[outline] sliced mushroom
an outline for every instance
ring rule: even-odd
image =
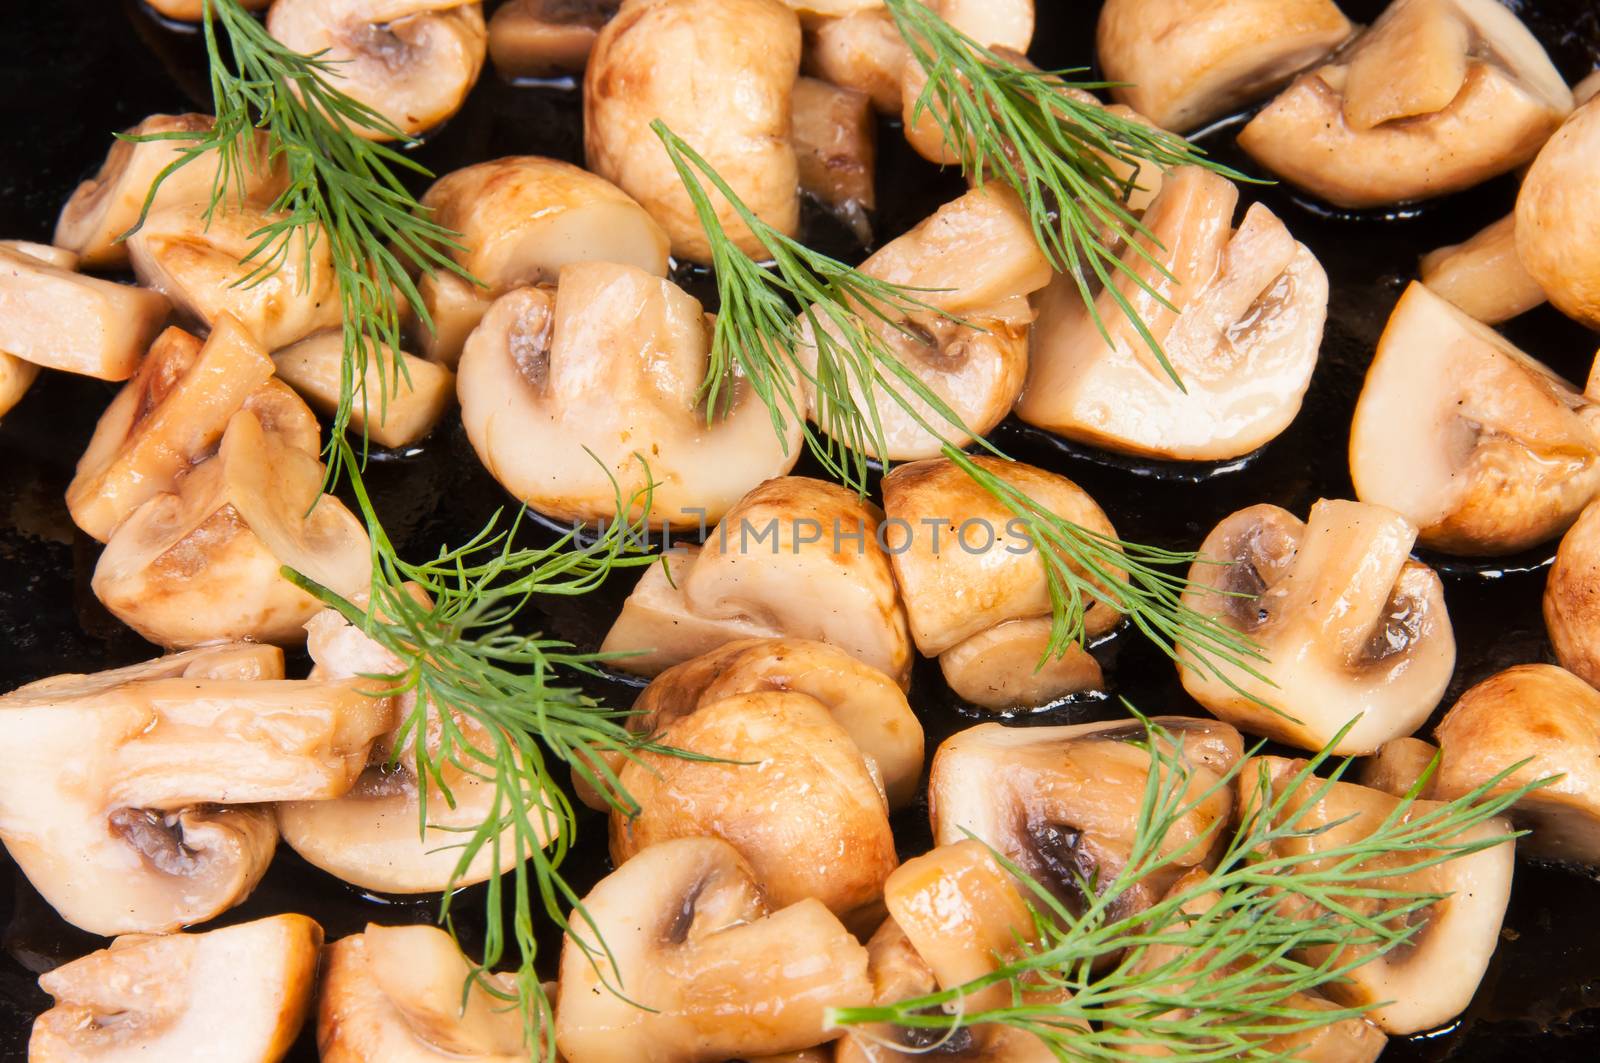
[[[1333,51],[1351,35],[1354,28],[1332,0],[1226,0],[1200,8],[1181,0],[1109,0],[1101,10],[1097,34],[1097,54],[1114,98],[1140,111],[1161,127],[1180,133],[1196,129],[1258,99]]]
[[[632,673],[651,676],[736,639],[756,637],[800,637],[833,644],[905,686],[910,682],[911,646],[904,613],[880,536],[881,512],[838,485],[806,478],[785,477],[768,481],[747,494],[710,533],[703,548],[677,548],[644,573],[603,642],[603,652],[623,654],[614,664]]]
[[[711,329],[698,301],[671,282],[627,265],[579,262],[562,269],[558,289],[520,288],[500,297],[466,344],[457,381],[465,429],[485,467],[506,489],[533,508],[557,519],[592,521],[640,514],[618,514],[619,503],[638,502],[651,484],[649,521],[652,527],[683,527],[718,519],[751,488],[792,468],[800,456],[801,426],[793,417],[784,436],[775,432],[769,409],[738,373],[723,380],[716,417],[704,404],[702,390],[711,351]]]
[[[467,338],[498,296],[523,285],[555,284],[562,267],[575,262],[608,262],[634,266],[662,278],[668,273],[668,237],[645,210],[610,182],[566,162],[534,156],[513,156],[480,163],[453,172],[435,182],[420,200],[438,223],[457,232],[462,250],[451,252],[457,264],[483,288],[448,270],[437,270],[418,279],[418,288],[433,327],[417,329],[421,349],[430,358],[454,369]]]
[[[165,17],[174,20],[195,22],[203,19],[205,0],[146,0],[153,9]],[[251,11],[265,9],[272,0],[239,0],[241,7]]]
[[[792,137],[797,158],[800,187],[843,219],[865,243],[870,242],[870,229],[865,214],[875,208],[876,123],[869,97],[857,90],[838,87],[814,78],[802,77],[795,82],[792,101]]]
[[[804,694],[770,691],[736,695],[705,705],[659,729],[660,744],[707,760],[644,752],[620,766],[619,785],[639,805],[635,815],[614,809],[611,816],[611,854],[619,865],[652,846],[674,838],[719,837],[733,845],[750,864],[765,895],[779,907],[814,897],[849,926],[874,925],[881,917],[882,886],[897,862],[885,795],[875,766],[823,704]]]
[[[1403,946],[1375,956],[1371,942],[1319,946],[1298,950],[1290,956],[1316,966],[1333,960],[1348,969],[1345,978],[1329,981],[1323,988],[1332,1000],[1347,1007],[1369,1007],[1365,1016],[1387,1034],[1407,1034],[1438,1027],[1458,1015],[1471,1001],[1496,947],[1511,888],[1514,843],[1508,840],[1472,853],[1456,854],[1430,867],[1414,868],[1439,852],[1419,849],[1385,853],[1356,865],[1352,873],[1394,872],[1362,882],[1368,890],[1442,896],[1440,901],[1398,919],[1420,927]],[[1358,844],[1396,815],[1400,799],[1353,783],[1317,780],[1295,786],[1307,766],[1304,762],[1266,756],[1246,763],[1240,774],[1240,815],[1253,816],[1270,801],[1274,825],[1295,824],[1272,845],[1271,856],[1302,857]],[[1467,828],[1452,838],[1452,844],[1469,845],[1508,835],[1511,826],[1497,816]],[[1341,895],[1339,901],[1365,918],[1379,918],[1393,905],[1380,896]],[[1441,807],[1436,801],[1416,801],[1400,815],[1400,822],[1411,823]],[[1299,899],[1296,911],[1301,919],[1325,913],[1308,898]]]
[[[716,1063],[806,1048],[838,1037],[823,1024],[827,1008],[865,1006],[872,998],[866,951],[821,903],[810,899],[772,913],[751,869],[730,845],[714,838],[673,840],[651,847],[601,881],[583,902],[586,920],[575,920],[562,948],[556,1028],[558,1049],[567,1063],[611,1063],[616,1060],[650,1059],[658,1063]],[[623,988],[626,1000],[607,986]]]
[[[929,802],[935,843],[947,845],[972,837],[990,846],[1054,892],[1071,911],[1083,906],[1082,881],[1110,882],[1127,864],[1152,763],[1144,724],[1133,720],[1058,727],[1010,728],[994,723],[979,725],[948,738],[935,755],[929,785]],[[1166,758],[1181,757],[1188,769],[1184,792],[1192,806],[1162,841],[1161,853],[1174,855],[1174,862],[1130,887],[1112,904],[1116,918],[1137,913],[1155,901],[1186,868],[1203,864],[1217,846],[1232,810],[1231,788],[1215,786],[1242,756],[1242,739],[1229,725],[1206,720],[1158,716]]]
[[[218,453],[182,478],[173,493],[161,493],[143,503],[113,532],[95,568],[92,584],[95,594],[111,613],[155,644],[170,647],[193,646],[219,638],[294,643],[303,638],[303,626],[321,607],[320,603],[281,574],[285,566],[346,597],[371,585],[371,546],[362,523],[334,496],[321,494],[324,471],[317,459],[268,433],[254,413],[243,409],[230,420]]]
[[[230,1063],[276,1063],[290,1050],[310,1009],[323,930],[314,920],[300,914],[283,914],[199,934],[119,936],[109,947],[53,969],[40,977],[40,986],[56,1000],[52,1008],[35,1018],[28,1054],[31,1063],[85,1063],[89,1061],[226,1060]]]
[[[1548,576],[1543,598],[1543,612],[1548,632],[1558,663],[1593,686],[1600,685],[1600,505],[1590,503],[1563,538]]]
[[[1455,665],[1455,641],[1439,577],[1428,567],[1408,557],[1417,535],[1415,526],[1393,510],[1360,502],[1322,500],[1313,505],[1306,524],[1276,505],[1251,506],[1226,518],[1207,537],[1191,570],[1183,601],[1193,609],[1256,643],[1264,659],[1202,663],[1186,648],[1178,652],[1183,687],[1209,711],[1237,727],[1305,750],[1320,751],[1349,726],[1333,749],[1339,755],[1369,754],[1389,740],[1412,734],[1428,717],[1447,688]]]
[[[1330,63],[1299,77],[1239,133],[1239,144],[1252,156],[1291,183],[1339,207],[1363,208],[1428,198],[1462,190],[1529,162],[1573,107],[1573,96],[1537,40],[1507,7],[1493,0],[1395,0],[1374,24]]]
[[[876,3],[849,14],[822,20],[808,32],[804,57],[806,72],[830,83],[867,94],[878,113],[899,116],[902,107],[901,74],[910,53],[886,9]]]
[[[321,1063],[442,1063],[473,1059],[482,1063],[525,1063],[529,1058],[521,1016],[473,979],[474,968],[444,929],[425,925],[383,927],[368,923],[363,932],[340,939],[325,949],[317,1023],[317,1040]],[[510,975],[483,975],[498,992],[516,994],[516,984]]]
[[[1470,688],[1448,712],[1435,731],[1441,757],[1433,792],[1442,800],[1456,799],[1490,784],[1489,794],[1506,794],[1538,780],[1554,780],[1521,798],[1509,812],[1514,824],[1531,832],[1518,843],[1524,853],[1551,860],[1600,867],[1600,693],[1576,676],[1552,665],[1535,664],[1512,667]]]
[[[1024,527],[1006,505],[945,458],[896,467],[883,481],[884,512],[893,529],[889,553],[919,651],[936,657],[955,692],[986,709],[1001,710],[1037,706],[1101,684],[1100,667],[1082,647],[1076,646],[1045,663],[1053,608],[1046,569]],[[979,456],[972,461],[1066,521],[1114,540],[1117,533],[1102,510],[1080,487],[1065,478],[1030,466]],[[1109,604],[1085,597],[1085,636],[1095,639],[1120,623],[1120,613]],[[1081,566],[1072,566],[1079,575],[1088,578]]]
[[[316,55],[335,66],[338,89],[381,114],[401,133],[413,137],[445,122],[459,110],[481,71],[487,49],[487,32],[480,3],[463,0],[277,0],[267,13],[266,28],[281,43],[298,52]],[[373,130],[358,127],[356,131],[373,139],[390,139]]]
[[[1596,408],[1544,366],[1419,283],[1411,283],[1397,305],[1380,340],[1354,413],[1350,442],[1350,471],[1358,498],[1399,511],[1419,527],[1422,545],[1455,554],[1502,555],[1528,548],[1562,533],[1600,488],[1600,434],[1595,429]]]
[[[1600,184],[1600,100],[1592,100],[1575,112],[1544,146],[1528,171],[1517,200],[1515,231],[1516,250],[1523,266],[1559,310],[1592,328],[1600,328],[1600,222],[1595,219],[1593,207]]]
[[[622,0],[511,0],[495,10],[488,24],[488,49],[491,60],[501,76],[512,79],[560,77],[582,73],[586,66],[600,29],[616,14]]]
[[[1354,780],[1362,785],[1398,797],[1405,797],[1420,782],[1433,764],[1439,752],[1438,748],[1425,741],[1412,737],[1401,737],[1386,742],[1372,755],[1363,761]],[[1426,798],[1434,795],[1431,776],[1417,796]]]
[[[38,375],[40,366],[0,350],[0,418],[19,403]],[[24,254],[69,271],[77,267],[77,255],[61,248],[22,241],[0,241],[0,250],[8,250]]]
[[[277,838],[270,809],[249,806],[278,800],[331,798],[355,782],[373,738],[390,727],[390,706],[363,694],[354,682],[283,681],[258,651],[226,646],[202,648],[130,668],[86,676],[63,676],[26,686],[0,699],[0,730],[8,747],[20,751],[0,778],[0,839],[34,887],[68,922],[97,934],[166,932],[211,918],[246,898],[267,867]]]
[[[368,351],[362,392],[356,395],[350,417],[351,428],[384,447],[403,447],[425,437],[443,416],[454,398],[455,375],[444,367],[401,351],[398,356],[405,370],[396,369],[396,353],[386,347]],[[331,415],[338,407],[342,393],[344,342],[342,329],[318,333],[272,355],[277,375],[324,413]]]
[[[1067,437],[1129,454],[1189,461],[1223,460],[1246,454],[1278,436],[1297,415],[1317,360],[1328,304],[1328,278],[1317,260],[1264,205],[1250,205],[1237,231],[1231,227],[1239,189],[1225,178],[1197,167],[1170,171],[1142,220],[1147,233],[1120,255],[1131,276],[1118,273],[1092,306],[1084,302],[1072,277],[1061,273],[1038,299],[1029,376],[1016,412],[1023,420]],[[1116,300],[1127,299],[1184,383],[1179,389]]]
[[[1547,299],[1544,290],[1523,265],[1517,251],[1515,215],[1509,215],[1484,229],[1463,243],[1440,248],[1424,256],[1420,264],[1421,280],[1433,291],[1476,319],[1487,324],[1499,324],[1541,305]]]
[[[703,156],[758,218],[784,234],[796,235],[799,224],[798,169],[791,137],[791,93],[799,68],[802,35],[794,12],[778,0],[627,0],[617,16],[600,31],[586,75],[584,90],[585,143],[589,167],[633,196],[667,231],[676,257],[709,263],[711,250],[686,188],[650,123],[659,120]],[[723,197],[713,191],[711,197],[721,224],[741,249],[761,260],[770,255]]]
[[[221,152],[205,152],[164,177],[153,200],[149,191],[166,168],[181,158],[194,141],[181,139],[137,140],[129,138],[191,134],[197,139],[212,130],[214,119],[208,115],[190,113],[178,115],[151,115],[115,139],[97,175],[79,185],[63,208],[55,227],[54,244],[78,253],[83,269],[120,269],[129,266],[128,247],[118,239],[137,225],[148,207],[155,210],[211,201],[222,157]],[[264,138],[258,154],[240,153],[238,170],[230,172],[227,204],[240,198],[269,203],[282,187],[283,172],[267,164]],[[199,19],[199,0],[193,0],[194,18]]]

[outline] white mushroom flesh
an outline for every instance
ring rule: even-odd
[[[169,313],[169,302],[158,292],[84,276],[73,271],[73,265],[53,249],[30,253],[31,245],[8,241],[0,250],[0,353],[38,366],[117,382],[133,375],[144,352]]]
[[[1424,256],[1420,264],[1420,279],[1433,291],[1476,319],[1487,324],[1497,324],[1520,315],[1542,304],[1546,298],[1544,290],[1523,265],[1517,251],[1515,215],[1507,215],[1460,244],[1442,247]]]

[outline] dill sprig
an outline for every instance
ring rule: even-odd
[[[1511,772],[1505,772],[1460,798],[1428,809],[1416,806],[1432,768],[1369,835],[1345,844],[1279,850],[1279,843],[1322,834],[1348,821],[1311,825],[1305,818],[1343,776],[1352,761],[1331,758],[1339,737],[1280,785],[1271,783],[1264,765],[1254,780],[1240,776],[1246,759],[1190,797],[1191,768],[1174,737],[1143,717],[1151,759],[1129,861],[1109,883],[1077,882],[1088,902],[1076,916],[1048,888],[998,853],[994,855],[1025,888],[1035,920],[1030,940],[1018,940],[1019,956],[969,983],[888,1005],[834,1010],[829,1022],[844,1027],[884,1024],[918,1032],[918,1042],[992,1023],[1038,1036],[1060,1060],[1111,1061],[1149,1053],[1189,1062],[1277,1058],[1265,1047],[1271,1039],[1360,1016],[1370,1008],[1302,1007],[1295,999],[1337,982],[1425,931],[1427,909],[1445,896],[1390,886],[1395,879],[1510,841],[1516,834],[1467,836],[1552,778],[1504,793],[1492,792]],[[1135,914],[1117,917],[1118,900],[1153,873],[1179,867],[1215,842],[1221,822],[1165,853],[1162,844],[1177,824],[1236,783],[1252,797],[1214,869]],[[1009,988],[1009,1000],[977,1010],[963,1005],[994,985]],[[1298,958],[1307,948],[1327,952],[1326,959],[1309,963]]]

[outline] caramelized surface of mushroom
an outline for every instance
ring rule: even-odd
[[[1543,599],[1543,613],[1549,637],[1559,664],[1593,686],[1600,685],[1600,506],[1590,503],[1562,540],[1547,579]]]
[[[494,11],[488,23],[488,49],[491,60],[502,77],[513,79],[537,79],[579,74],[584,70],[600,29],[618,10],[622,0],[509,0]]]
[[[1479,321],[1492,325],[1511,319],[1542,304],[1546,298],[1544,290],[1523,265],[1517,251],[1515,215],[1507,215],[1460,244],[1442,247],[1424,256],[1420,264],[1421,281],[1433,291]]]
[[[1515,248],[1524,267],[1559,310],[1592,328],[1600,328],[1600,222],[1593,207],[1600,192],[1600,99],[1592,100],[1573,113],[1539,153],[1523,182],[1516,205]]]

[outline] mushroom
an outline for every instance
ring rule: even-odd
[[[866,951],[819,901],[809,899],[772,913],[749,865],[725,841],[687,837],[652,846],[602,880],[583,901],[584,920],[574,919],[562,948],[556,1026],[557,1047],[566,1063],[596,1063],[648,1059],[658,1063],[718,1063],[807,1048],[838,1037],[824,1026],[828,1008],[864,1006],[872,999]]]
[[[168,301],[158,292],[84,276],[74,272],[75,255],[11,240],[0,246],[0,353],[43,367],[117,382],[133,375],[140,358],[169,313]]]
[[[264,661],[253,647],[202,648],[132,667],[88,676],[60,676],[21,688],[0,699],[0,736],[17,753],[0,779],[0,839],[33,886],[70,923],[96,934],[166,932],[211,918],[246,898],[267,867],[277,838],[270,809],[249,806],[280,800],[333,798],[348,789],[362,768],[372,740],[391,726],[389,705],[365,695],[353,681],[282,681],[280,657]]]
[[[1518,845],[1527,854],[1556,861],[1600,868],[1600,692],[1569,672],[1549,664],[1513,666],[1468,689],[1439,723],[1435,733],[1441,751],[1433,792],[1443,801],[1458,798],[1488,786],[1488,794],[1503,795],[1543,779],[1547,784],[1522,796],[1508,813],[1515,825],[1530,832]]]
[[[94,593],[110,612],[152,642],[168,647],[191,646],[222,638],[293,644],[303,638],[303,624],[321,608],[320,603],[281,574],[287,567],[346,598],[371,584],[372,549],[363,525],[338,498],[321,493],[325,470],[317,459],[268,432],[254,413],[243,409],[230,420],[217,453],[178,481],[174,492],[159,494],[142,503],[112,534],[91,579]]]
[[[383,346],[366,353],[367,363],[360,392],[355,395],[350,416],[351,428],[385,447],[401,447],[416,442],[428,434],[443,416],[454,397],[455,376],[441,365]],[[272,355],[276,375],[325,414],[332,415],[341,402],[345,345],[342,329],[317,333]]]
[[[699,302],[671,282],[628,265],[594,262],[564,266],[557,289],[520,288],[501,296],[469,339],[458,369],[457,385],[465,430],[485,467],[507,490],[536,510],[559,520],[589,521],[646,516],[651,527],[682,527],[719,518],[747,492],[768,478],[785,474],[800,457],[801,426],[795,417],[780,436],[763,401],[736,370],[722,380],[716,415],[704,403],[703,388],[711,353],[711,329]],[[649,513],[619,512],[619,506],[641,506],[649,486]]]
[[[456,733],[450,756],[440,756],[443,724],[436,705],[421,717],[422,727],[409,726],[417,717],[415,692],[393,697],[394,727],[374,744],[370,759],[349,792],[333,799],[283,802],[277,806],[277,821],[283,840],[307,862],[364,889],[396,894],[434,892],[474,884],[513,868],[530,854],[519,854],[509,834],[512,809],[503,806],[494,782],[476,773],[489,769],[473,763],[467,744],[492,761],[496,744],[483,723],[457,712],[450,716]],[[307,625],[307,648],[315,664],[313,678],[334,679],[395,675],[404,670],[402,662],[331,608],[315,615]],[[466,868],[461,868],[463,830],[475,830],[492,817],[506,820],[498,855],[493,844],[485,845]],[[532,798],[525,812],[528,834],[546,844],[554,838],[559,821],[553,804]],[[422,830],[422,796],[416,772],[415,736],[419,728],[426,736],[427,747],[443,778],[428,779],[426,831]],[[425,602],[422,592],[413,585],[410,592]],[[372,693],[381,697],[382,683]]]
[[[1354,28],[1332,0],[1227,0],[1198,7],[1184,0],[1109,0],[1101,9],[1097,34],[1097,55],[1113,97],[1147,116],[1156,124],[1179,134],[1194,130],[1259,98],[1330,53],[1350,36]]]
[[[1523,266],[1558,309],[1592,328],[1600,328],[1600,221],[1594,217],[1593,203],[1600,192],[1600,98],[1579,108],[1543,147],[1530,168],[1519,193],[1515,215],[1515,248]]]
[[[1493,325],[1511,319],[1542,304],[1547,299],[1544,290],[1523,265],[1517,251],[1515,215],[1509,215],[1487,227],[1463,243],[1440,248],[1422,257],[1420,265],[1421,280],[1434,292],[1477,320]]]
[[[1081,880],[1111,881],[1127,863],[1152,762],[1144,723],[1132,720],[1069,726],[1012,729],[996,723],[977,725],[946,740],[935,755],[929,785],[929,803],[935,844],[947,845],[972,837],[988,845],[1054,892],[1071,912],[1082,908]],[[1181,759],[1186,766],[1185,803],[1191,805],[1162,841],[1161,852],[1172,857],[1171,863],[1133,885],[1112,904],[1114,919],[1148,908],[1187,868],[1202,864],[1217,846],[1231,812],[1231,788],[1217,785],[1242,757],[1242,739],[1227,723],[1177,717],[1156,717],[1165,760]]]
[[[875,765],[822,703],[799,692],[768,691],[735,695],[699,707],[658,729],[660,745],[698,758],[643,752],[628,758],[618,773],[620,790],[633,798],[638,810],[612,809],[610,834],[612,859],[619,866],[655,845],[674,838],[720,837],[747,859],[766,898],[782,907],[810,898],[821,901],[848,926],[874,925],[880,916],[883,885],[897,861],[884,790]]]
[[[126,269],[129,264],[127,244],[118,241],[150,211],[211,202],[222,161],[222,152],[204,152],[162,178],[161,174],[213,128],[214,120],[209,114],[150,115],[115,140],[96,176],[80,184],[61,211],[52,241],[58,246],[76,252],[84,269]],[[229,171],[228,204],[242,198],[261,203],[270,202],[283,187],[283,170],[267,163],[265,137],[257,142],[255,155],[245,151],[238,156],[239,169]],[[199,19],[200,0],[192,0],[193,18]],[[153,200],[149,192],[159,177],[162,181]],[[175,134],[191,134],[194,139],[177,139]],[[133,139],[143,137],[163,137],[155,140]]]
[[[1087,305],[1071,275],[1059,274],[1039,298],[1027,385],[1015,412],[1025,421],[1076,440],[1128,454],[1188,461],[1219,461],[1244,455],[1278,436],[1296,416],[1317,360],[1328,303],[1328,278],[1312,253],[1263,204],[1251,204],[1237,230],[1230,228],[1239,189],[1225,178],[1195,166],[1170,171],[1144,216],[1138,246],[1121,249],[1122,272]],[[1120,306],[1117,299],[1127,299],[1184,383],[1180,390]]]
[[[1362,761],[1354,781],[1364,786],[1398,797],[1406,796],[1421,782],[1433,766],[1439,752],[1437,747],[1423,740],[1412,737],[1403,737],[1390,740],[1379,747],[1375,753]],[[1430,775],[1416,796],[1427,798],[1433,796],[1432,779]]]
[[[712,250],[681,177],[650,125],[658,119],[702,155],[760,220],[790,237],[799,231],[798,168],[791,137],[791,92],[799,69],[801,34],[795,13],[778,0],[626,0],[617,16],[600,31],[584,81],[585,144],[589,167],[633,196],[666,230],[677,258],[709,263]],[[718,219],[737,247],[761,260],[769,254],[724,198],[711,191]]]
[[[807,478],[785,477],[771,480],[750,491],[709,534],[703,548],[676,547],[643,574],[603,642],[602,652],[619,654],[614,665],[635,674],[651,676],[733,640],[754,637],[799,637],[832,644],[907,687],[911,662],[910,636],[881,534],[882,513],[839,485]]]
[[[850,224],[863,243],[870,243],[870,228],[865,215],[876,206],[875,188],[876,124],[869,97],[857,90],[838,87],[814,78],[800,77],[794,85],[792,101],[792,134],[801,188]]]
[[[40,368],[37,364],[0,351],[0,418],[17,405],[36,379]],[[27,255],[64,270],[73,270],[77,264],[77,256],[70,251],[49,245],[42,245],[24,241],[0,241],[0,250],[8,250]]]
[[[1445,692],[1455,665],[1455,641],[1439,577],[1429,567],[1408,558],[1418,531],[1405,517],[1380,505],[1320,499],[1305,522],[1273,505],[1251,506],[1224,519],[1203,542],[1183,594],[1184,604],[1259,647],[1261,659],[1202,662],[1186,647],[1178,650],[1179,671],[1185,690],[1211,713],[1239,728],[1303,749],[1318,751],[1332,743],[1336,755],[1367,754],[1420,728]]]
[[[181,21],[197,22],[203,19],[205,0],[147,0],[151,8],[166,18]],[[265,9],[272,0],[239,0],[240,6],[251,11]]]
[[[517,993],[513,977],[489,972],[475,977],[475,968],[443,929],[426,925],[384,927],[368,923],[363,932],[339,939],[325,950],[317,1019],[317,1040],[321,1063],[443,1063],[468,1059],[491,1063],[526,1063],[529,1058],[521,1015],[490,993]]]
[[[267,13],[267,31],[286,47],[336,65],[338,90],[375,110],[403,135],[415,136],[443,123],[459,110],[480,74],[487,50],[487,33],[480,3],[463,0],[276,0]],[[358,126],[355,131],[372,139],[391,139],[381,131]]]
[[[1464,189],[1528,163],[1573,107],[1573,96],[1537,40],[1508,8],[1494,0],[1395,0],[1375,23],[1327,65],[1301,75],[1241,131],[1238,144],[1258,161],[1293,184],[1339,207],[1365,208],[1428,198]]]
[[[1027,369],[1029,324],[1034,317],[1026,297],[1050,282],[1050,264],[1039,248],[1025,211],[1013,193],[994,182],[947,203],[922,223],[873,254],[859,267],[865,275],[916,290],[914,298],[929,307],[900,314],[885,308],[886,320],[866,315],[861,322],[903,366],[955,413],[971,434],[982,436],[1006,417],[1019,395]],[[879,454],[874,440],[863,446],[869,456],[897,461],[937,456],[947,440],[958,447],[970,440],[888,370],[878,387],[897,391],[917,412],[908,412],[894,396],[864,394],[853,372],[841,372],[854,405],[874,408],[873,423],[880,426],[887,453]],[[798,353],[805,365],[811,420],[828,429],[828,406],[813,380],[822,377],[812,323],[802,315]],[[837,346],[845,343],[829,322],[822,321]]]
[[[1562,533],[1600,488],[1600,436],[1595,429],[1596,407],[1543,365],[1418,282],[1413,281],[1399,301],[1380,340],[1355,410],[1350,437],[1350,470],[1358,499],[1397,510],[1418,526],[1421,545],[1453,554],[1504,555],[1528,548]]]
[[[1468,846],[1506,838],[1475,852],[1455,853],[1431,866],[1417,867],[1443,852],[1413,849],[1398,857],[1392,854],[1355,865],[1350,873],[1396,872],[1364,880],[1366,895],[1340,894],[1339,902],[1366,919],[1380,918],[1387,908],[1382,891],[1441,896],[1438,902],[1396,918],[1418,928],[1402,947],[1377,955],[1371,941],[1315,946],[1294,951],[1289,956],[1316,967],[1335,961],[1346,974],[1323,985],[1328,997],[1344,1007],[1368,1008],[1365,1017],[1389,1035],[1409,1034],[1440,1026],[1457,1016],[1471,1001],[1497,944],[1510,892],[1514,858],[1509,823],[1496,816],[1466,828],[1452,838],[1451,845]],[[1254,816],[1270,806],[1272,826],[1294,825],[1280,834],[1265,856],[1301,858],[1357,845],[1396,816],[1401,823],[1411,823],[1441,808],[1437,801],[1416,801],[1401,812],[1400,799],[1354,783],[1317,780],[1298,786],[1307,762],[1264,756],[1247,762],[1240,773],[1240,817]],[[1296,916],[1309,920],[1326,913],[1307,897],[1296,899]]]
[[[510,0],[494,12],[488,23],[488,51],[494,66],[502,76],[510,79],[562,77],[581,73],[585,68],[601,27],[616,14],[622,0]]]
[[[901,78],[903,67],[911,56],[886,8],[875,5],[846,15],[822,20],[807,33],[803,65],[807,73],[833,84],[867,94],[879,114],[898,116],[902,109]]]
[[[924,655],[938,657],[948,684],[964,699],[992,711],[1034,707],[1101,684],[1100,665],[1079,645],[1047,660],[1054,606],[1045,567],[1026,531],[1006,505],[946,458],[898,466],[882,481],[886,517],[900,541],[889,544],[889,559],[900,587],[916,645]],[[984,456],[970,460],[1062,519],[1113,540],[1117,534],[1105,514],[1087,493],[1064,477],[1029,466]],[[1122,620],[1119,612],[1110,604],[1085,596],[1085,636],[1091,640],[1109,632]],[[1082,568],[1067,561],[1077,574],[1089,578]]]
[[[458,233],[459,249],[450,252],[456,264],[483,287],[443,268],[418,278],[418,289],[433,328],[416,329],[423,354],[454,369],[466,340],[498,296],[523,285],[554,284],[563,266],[588,261],[631,265],[662,278],[668,273],[668,237],[645,210],[610,182],[566,162],[534,156],[513,156],[484,162],[449,173],[430,187],[420,200],[435,222]]]
[[[42,974],[39,984],[56,1002],[35,1019],[27,1056],[31,1063],[83,1063],[87,1061],[178,1060],[226,1060],[230,1063],[275,1063],[288,1053],[310,1009],[323,930],[315,921],[301,914],[283,914],[203,933],[159,936],[136,934],[119,937],[107,947]]]
[[[1551,643],[1560,665],[1593,686],[1600,686],[1600,505],[1590,503],[1582,512],[1576,522],[1563,538],[1548,576],[1543,597],[1543,613]]]

